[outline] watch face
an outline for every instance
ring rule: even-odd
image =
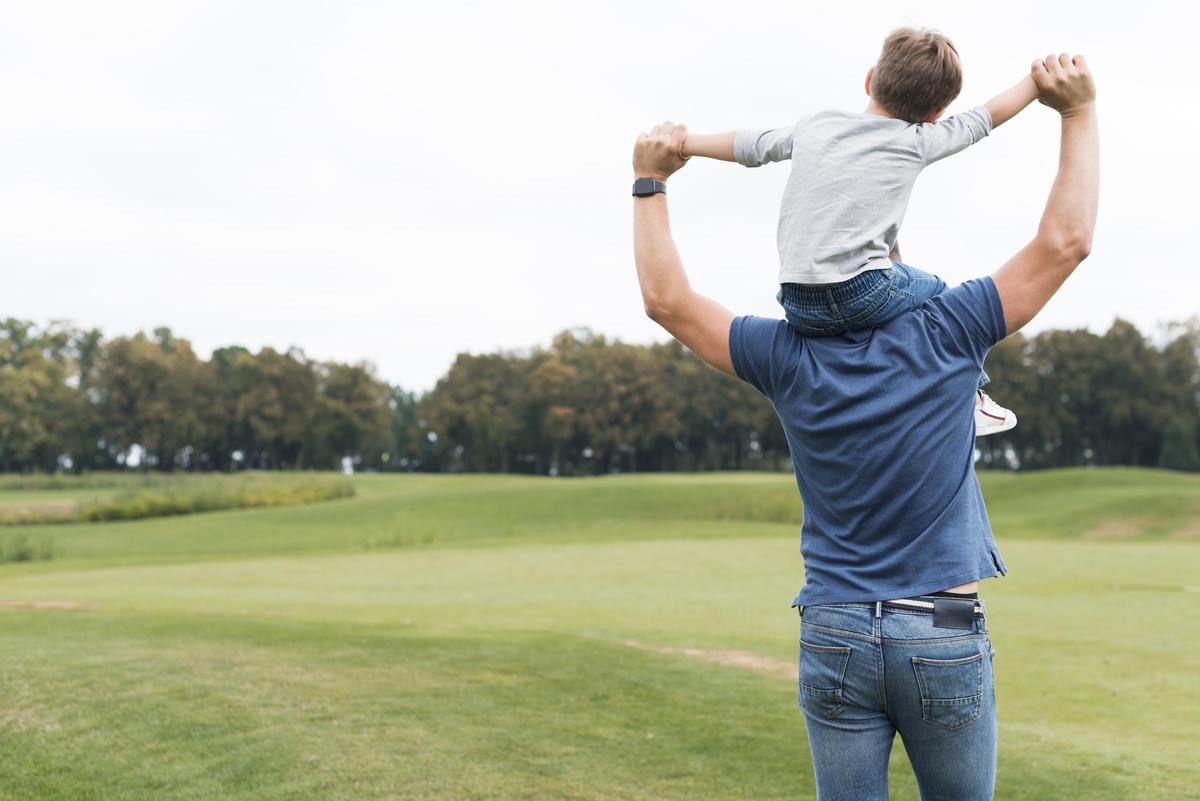
[[[634,196],[645,197],[661,192],[665,192],[665,184],[652,178],[637,178],[634,183],[633,192]]]

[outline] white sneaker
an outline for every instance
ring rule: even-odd
[[[978,390],[975,409],[976,433],[977,437],[990,435],[1007,431],[1015,427],[1017,423],[1017,418],[1013,412],[998,405],[983,390]]]

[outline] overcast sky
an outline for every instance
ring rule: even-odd
[[[954,39],[964,60],[965,87],[951,111],[971,108],[1022,77],[1034,57],[1062,49],[1086,54],[1098,82],[1102,138],[1102,212],[1092,256],[1031,327],[1107,327],[1118,314],[1151,331],[1158,323],[1200,313],[1200,279],[1192,259],[1199,211],[1194,23],[1175,3],[1102,4],[976,3],[483,2],[63,2],[4,2],[0,49],[0,315],[101,327],[109,337],[167,324],[205,356],[222,344],[301,346],[311,357],[373,362],[385,379],[416,391],[430,388],[458,353],[545,345],[556,332],[575,325],[638,343],[664,338],[642,314],[631,256],[630,150],[635,134],[667,118],[700,131],[787,124],[817,108],[865,108],[862,81],[887,30],[902,24],[936,25]],[[976,147],[930,168],[919,181],[900,237],[906,259],[955,283],[993,270],[1032,236],[1057,158],[1057,116],[1036,104]],[[670,183],[674,231],[694,284],[739,313],[775,314],[775,221],[787,164],[754,170],[696,159]]]

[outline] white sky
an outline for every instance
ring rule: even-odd
[[[101,327],[109,337],[167,324],[205,356],[217,345],[301,345],[312,357],[374,362],[383,378],[411,389],[428,390],[457,354],[544,344],[560,329],[577,325],[639,343],[665,338],[642,314],[631,256],[630,150],[635,134],[666,118],[702,131],[787,123],[819,107],[864,108],[862,81],[887,30],[901,24],[932,24],[952,36],[964,58],[965,89],[951,111],[975,106],[1021,77],[1034,57],[1062,49],[1087,54],[1099,86],[1103,158],[1101,218],[1092,256],[1032,327],[1105,327],[1119,314],[1150,332],[1159,322],[1200,314],[1200,279],[1190,260],[1200,209],[1193,13],[1174,3],[979,3],[481,2],[3,2],[0,54],[0,315]],[[918,184],[900,239],[906,259],[955,283],[993,270],[1032,235],[1058,156],[1054,113],[1036,104],[979,146],[927,170]],[[776,314],[774,226],[787,164],[755,169],[695,160],[670,185],[675,234],[694,284],[739,313]]]

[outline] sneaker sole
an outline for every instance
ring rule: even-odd
[[[980,437],[992,435],[1005,432],[1015,428],[1017,421],[1014,414],[1000,424],[986,428],[988,429],[980,430],[977,425],[976,438]]]

